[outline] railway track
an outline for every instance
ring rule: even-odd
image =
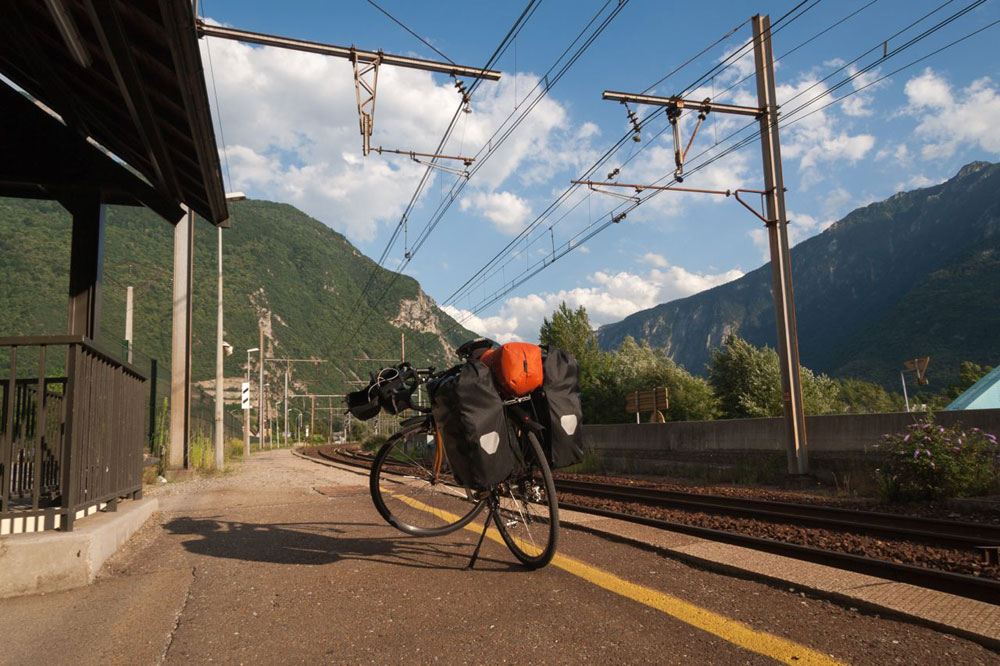
[[[818,505],[808,505],[690,493],[561,479],[556,481],[557,492],[585,497],[717,513],[855,532],[870,532],[961,548],[986,548],[995,552],[1000,543],[1000,528],[995,526],[845,509]],[[1000,600],[1000,581],[760,537],[604,509],[560,500],[560,507],[572,511],[607,517],[794,558],[944,592],[993,604]],[[370,468],[371,456],[356,451],[334,450],[318,450],[318,456],[337,463],[360,468]]]
[[[673,491],[571,480],[556,480],[557,491],[577,495],[691,510],[712,512],[771,521],[792,522],[796,524],[899,536],[946,547],[969,548],[987,548],[1000,546],[1000,526],[847,509],[835,507]]]

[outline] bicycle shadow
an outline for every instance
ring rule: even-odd
[[[475,544],[451,535],[430,540],[403,535],[391,538],[347,536],[356,530],[334,527],[338,525],[354,528],[374,525],[370,523],[291,522],[287,523],[251,523],[213,518],[176,517],[162,526],[171,534],[198,537],[186,540],[181,544],[188,552],[205,556],[256,562],[295,565],[322,565],[347,560],[375,561],[398,566],[426,569],[465,569]],[[491,558],[483,551],[476,566],[478,571],[521,571],[523,567],[509,561]]]

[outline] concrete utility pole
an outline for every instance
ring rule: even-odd
[[[224,354],[223,297],[222,242],[222,227],[218,226],[218,252],[217,273],[218,283],[217,306],[217,331],[216,360],[214,449],[215,459],[215,468],[220,471],[224,466]]]
[[[695,192],[733,196],[764,222],[769,234],[778,347],[781,369],[782,397],[786,434],[788,468],[789,474],[807,474],[809,470],[806,432],[803,407],[797,335],[778,129],[778,107],[776,102],[773,59],[769,16],[754,15],[752,21],[758,100],[758,107],[722,104],[709,100],[700,101],[607,91],[603,95],[603,99],[665,107],[674,131],[676,171],[675,180],[682,181],[684,155],[688,151],[681,145],[678,121],[682,110],[686,108],[699,111],[699,125],[707,114],[713,112],[753,117],[758,119],[760,128],[765,191],[744,190],[726,191],[702,190],[671,186],[628,185],[638,193],[645,189]],[[740,192],[760,193],[765,197],[765,212],[763,216],[740,198]],[[622,187],[626,185],[615,182],[572,181],[580,184]]]
[[[223,310],[223,275],[222,252],[222,225],[218,228],[218,276],[217,299],[217,343],[215,411],[214,444],[216,469],[222,470],[224,464],[224,358],[227,346],[224,341]],[[245,193],[240,192],[225,193],[225,198],[227,202],[241,201],[246,199]]]
[[[263,330],[262,326],[259,326],[259,348],[260,356],[258,402],[258,432],[259,448],[263,450],[265,424],[264,399],[264,356],[265,352]]]

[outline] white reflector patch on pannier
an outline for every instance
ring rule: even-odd
[[[491,432],[481,436],[479,442],[482,449],[488,454],[493,454],[497,451],[500,439],[499,434],[495,431]]]
[[[560,424],[567,435],[573,435],[576,430],[578,424],[578,420],[576,414],[571,414],[567,415],[560,416]]]

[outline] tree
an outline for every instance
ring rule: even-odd
[[[669,421],[696,420],[706,420],[714,418],[718,411],[715,398],[707,381],[692,375],[669,359],[662,349],[652,349],[647,342],[638,343],[629,335],[617,350],[607,355],[594,384],[591,399],[584,404],[589,404],[592,422],[610,423],[629,422],[633,417],[624,410],[625,396],[630,392],[660,387],[667,387],[669,405],[665,415]]]
[[[780,367],[776,352],[770,347],[758,348],[732,333],[724,341],[723,347],[712,350],[712,362],[709,368],[709,382],[719,402],[722,418],[746,418],[779,416],[782,412]]]
[[[843,411],[851,413],[883,413],[904,411],[905,407],[903,396],[893,392],[889,392],[879,384],[858,379],[849,378],[839,380],[840,396]]]
[[[719,402],[721,413],[724,418],[748,418],[781,416],[783,412],[780,365],[777,353],[770,347],[759,348],[731,333],[725,340],[723,347],[712,350],[712,363],[709,368],[709,381]],[[804,412],[810,415],[835,413],[841,411],[840,389],[837,383],[825,374],[816,375],[807,368],[799,366]]]
[[[949,385],[945,391],[946,396],[953,400],[958,397],[988,373],[992,371],[994,367],[988,366],[984,367],[970,361],[962,361],[959,367],[959,382],[956,384]]]
[[[591,325],[585,308],[581,306],[573,312],[563,301],[552,316],[551,320],[544,318],[539,335],[540,343],[562,349],[570,353],[584,366],[591,367],[601,352],[598,346],[596,335]]]

